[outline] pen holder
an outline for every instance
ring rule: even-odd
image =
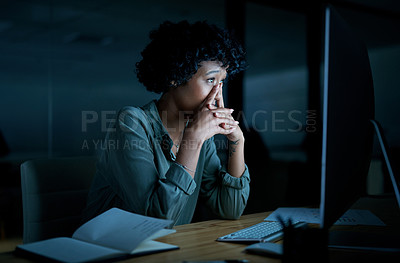
[[[295,228],[289,221],[289,225],[284,227],[283,246],[283,252],[282,263],[304,262],[313,263],[324,263],[328,262],[328,231],[324,229],[313,228],[305,227],[301,227]]]

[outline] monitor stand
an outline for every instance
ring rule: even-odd
[[[334,248],[364,250],[372,251],[391,252],[400,253],[400,233],[380,233],[384,231],[369,231],[359,232],[353,231],[331,230],[329,233],[329,247]],[[400,208],[400,196],[399,189],[400,179],[397,174],[395,175],[391,165],[391,161],[388,145],[384,136],[381,125],[375,120],[370,120],[375,129],[375,133],[378,139],[389,175],[393,186],[395,195],[397,202],[397,208],[393,207],[393,209]],[[396,226],[396,229],[400,229],[400,226]]]
[[[391,159],[388,150],[388,145],[384,136],[382,127],[381,126],[378,121],[374,120],[370,120],[373,125],[375,129],[375,132],[379,141],[379,142],[388,171],[392,184],[399,208],[400,208],[400,191],[399,193],[400,178],[398,174],[397,175],[396,173],[397,177],[395,175],[392,168],[391,163]]]

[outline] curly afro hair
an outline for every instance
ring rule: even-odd
[[[222,63],[222,67],[227,67],[228,76],[230,77],[243,70],[248,66],[245,57],[245,52],[242,46],[233,38],[229,34],[226,30],[219,28],[204,21],[190,24],[186,21],[182,21],[177,23],[166,21],[160,25],[158,29],[150,32],[150,37],[151,41],[141,53],[143,59],[136,64],[136,71],[138,79],[148,90],[157,93],[162,93],[167,91],[172,87],[183,85],[196,73],[202,61],[217,61]]]

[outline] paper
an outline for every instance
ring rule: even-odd
[[[111,259],[126,257],[132,255],[140,255],[170,250],[180,248],[177,246],[163,243],[151,240],[176,232],[176,230],[164,228],[171,225],[173,221],[169,220],[153,218],[132,213],[117,208],[113,208],[89,221],[76,230],[72,238],[64,237],[50,239],[16,246],[16,251],[19,253],[28,257],[34,255],[43,257],[60,262],[86,262],[96,260]]]
[[[64,237],[60,237],[31,243],[22,245],[19,245],[19,247],[23,247],[24,250],[35,254],[42,255],[49,259],[61,262],[77,263],[78,262],[85,262],[107,258],[114,256],[119,256],[124,254],[123,252],[113,249],[92,244],[69,238]]]
[[[283,207],[277,209],[264,219],[266,221],[278,221],[278,214],[286,222],[289,218],[293,221],[302,221],[307,223],[311,223],[320,224],[320,212],[318,208],[303,208],[287,207]],[[384,222],[368,210],[349,209],[344,215],[337,220],[334,225],[362,225],[385,226]]]
[[[129,253],[139,245],[144,240],[156,232],[168,226],[173,221],[144,216],[132,213],[116,208],[112,208],[83,225],[75,231],[72,238],[100,245],[125,251]]]

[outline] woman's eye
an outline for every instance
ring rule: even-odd
[[[216,79],[214,78],[209,78],[208,80],[207,78],[207,83],[210,84],[214,85],[216,83]],[[221,80],[218,82],[218,86],[220,84],[224,84],[224,81],[226,80]]]

